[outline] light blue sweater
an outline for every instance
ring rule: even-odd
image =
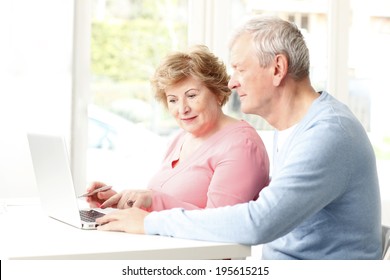
[[[263,244],[263,259],[381,259],[381,224],[380,199],[375,156],[370,142],[364,129],[348,108],[324,91],[312,105],[309,111],[287,139],[274,162],[274,169],[271,183],[261,191],[259,199],[252,202],[214,209],[188,211],[176,209],[150,213],[144,221],[146,234],[155,234],[193,239],[227,242],[234,242],[253,245]]]

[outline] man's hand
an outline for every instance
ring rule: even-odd
[[[149,214],[149,212],[142,210],[138,208],[129,208],[125,209],[119,210],[109,213],[102,217],[97,219],[96,222],[102,225],[97,227],[98,230],[111,231],[120,231],[129,233],[144,234],[144,221],[145,217]]]

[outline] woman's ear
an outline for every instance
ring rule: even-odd
[[[277,54],[275,57],[274,62],[274,66],[273,85],[275,86],[279,86],[287,74],[288,70],[288,60],[286,56],[282,54]]]

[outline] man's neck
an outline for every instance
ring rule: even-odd
[[[278,94],[278,97],[271,113],[268,117],[267,120],[272,126],[279,130],[284,130],[300,122],[306,114],[314,101],[320,96],[313,88],[310,84],[309,78],[298,82],[294,81],[290,83],[285,83]]]

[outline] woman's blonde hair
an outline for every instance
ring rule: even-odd
[[[151,84],[154,91],[156,99],[167,107],[168,106],[166,98],[166,89],[186,79],[191,77],[196,79],[203,83],[210,91],[216,95],[222,107],[227,102],[231,92],[228,86],[229,76],[227,73],[225,64],[217,57],[204,45],[197,45],[192,47],[186,52],[176,52],[169,55],[165,58],[157,68],[154,75],[151,79]]]

